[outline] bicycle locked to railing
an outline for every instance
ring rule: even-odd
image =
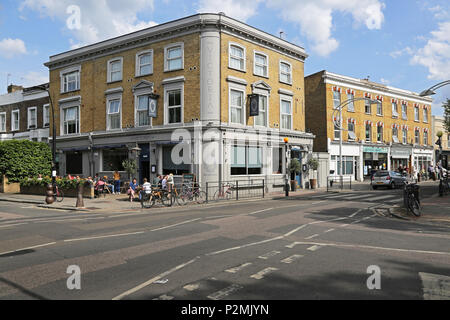
[[[450,195],[450,183],[448,175],[448,171],[445,176],[445,178],[442,174],[440,178],[439,189],[439,196],[447,196],[449,193]]]
[[[413,215],[417,216],[417,217],[421,215],[421,210],[419,194],[420,186],[415,183],[408,183],[406,180],[404,183],[404,205],[406,208],[408,213],[410,211]]]

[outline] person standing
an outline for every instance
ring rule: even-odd
[[[120,194],[120,175],[118,171],[116,170],[114,173],[114,188],[115,194],[121,195]]]
[[[170,173],[167,177],[167,181],[168,191],[171,192],[173,191],[174,187],[174,178],[172,173]]]

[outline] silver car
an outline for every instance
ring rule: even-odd
[[[398,187],[400,187],[404,185],[405,181],[407,181],[406,177],[402,176],[399,172],[381,170],[376,172],[375,172],[371,180],[371,185],[373,189],[377,189],[379,187],[388,187],[392,189]]]

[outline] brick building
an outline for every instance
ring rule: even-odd
[[[306,125],[316,137],[314,144],[314,152],[328,152],[330,159],[330,175],[340,175],[340,137],[341,131],[335,128],[333,120],[335,108],[348,99],[367,98],[378,101],[378,104],[371,104],[364,100],[355,101],[347,106],[342,112],[343,142],[342,150],[343,158],[343,175],[361,181],[375,169],[397,170],[399,166],[418,169],[426,169],[433,159],[431,116],[431,98],[421,97],[416,93],[372,82],[366,79],[357,79],[332,73],[325,70],[305,77]]]
[[[444,168],[450,168],[450,133],[445,131],[444,124],[445,118],[441,116],[432,116],[432,125],[433,133],[431,138],[431,142],[433,143],[435,151],[435,162],[441,161]],[[442,156],[440,160],[439,154],[440,156],[439,146],[434,143],[438,140],[437,134],[440,130],[443,134],[441,139],[442,149]]]
[[[49,134],[49,101],[48,94],[42,91],[38,91],[32,88],[24,88],[20,86],[10,85],[6,94],[0,96],[0,141],[16,139],[26,139],[38,142],[48,142]]]
[[[50,71],[50,91],[56,107],[57,147],[60,157],[60,174],[92,175],[97,172],[108,176],[115,170],[123,170],[121,160],[137,156],[132,149],[138,146],[141,150],[139,156],[139,178],[152,178],[157,174],[173,173],[178,177],[186,173],[194,173],[200,181],[228,181],[236,179],[265,179],[274,185],[283,180],[286,168],[283,138],[288,136],[290,157],[296,157],[304,164],[312,151],[313,135],[305,132],[304,61],[308,57],[302,48],[221,14],[198,14],[53,56],[46,64]],[[250,116],[250,100],[257,101],[259,106],[259,116]],[[302,172],[296,177],[303,187],[308,173]]]

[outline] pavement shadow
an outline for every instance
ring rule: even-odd
[[[35,293],[13,282],[2,277],[0,277],[0,283],[3,283],[10,287],[11,287],[17,290],[25,295],[30,298],[40,300],[50,300],[50,299]]]

